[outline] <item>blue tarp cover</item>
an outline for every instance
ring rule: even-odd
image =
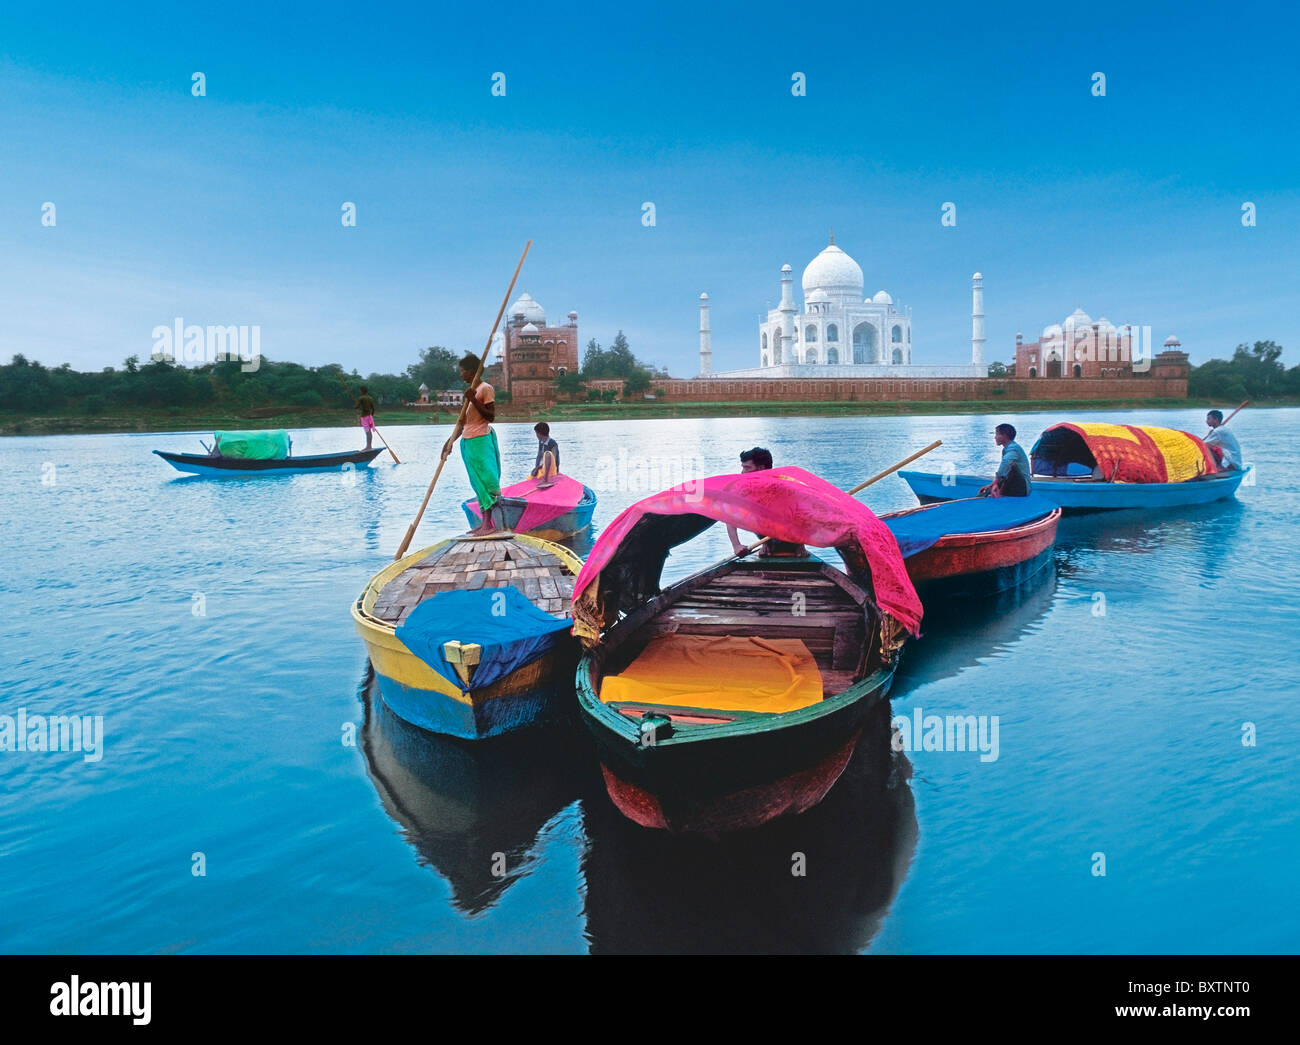
[[[973,498],[942,502],[908,515],[883,520],[894,535],[905,559],[930,547],[944,536],[1000,530],[1023,525],[1051,513],[1057,505],[1033,494],[1026,497]]]
[[[472,677],[473,687],[479,689],[492,684],[553,648],[572,625],[572,620],[556,618],[536,607],[516,588],[510,586],[469,591],[461,590],[440,593],[420,603],[395,631],[396,637],[447,681],[463,689],[463,684],[443,654],[443,644],[449,641],[481,644],[481,660]]]

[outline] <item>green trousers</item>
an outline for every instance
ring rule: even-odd
[[[495,431],[490,428],[487,435],[460,439],[460,446],[471,484],[477,498],[481,516],[486,519],[487,513],[500,497],[500,481],[501,467],[499,449]]]

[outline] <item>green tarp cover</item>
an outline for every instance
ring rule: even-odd
[[[260,460],[283,459],[289,456],[290,440],[286,430],[273,431],[215,432],[216,448],[221,455],[227,457]]]

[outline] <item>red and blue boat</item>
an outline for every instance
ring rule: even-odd
[[[979,497],[936,503],[881,516],[898,542],[909,576],[923,599],[990,595],[1016,588],[1028,581],[1051,563],[1061,508],[1038,495],[1023,497]]]
[[[574,632],[587,649],[577,670],[578,709],[595,742],[607,792],[623,815],[640,825],[680,832],[722,832],[749,828],[817,806],[845,769],[871,715],[889,695],[901,645],[919,630],[922,608],[892,534],[864,505],[818,477],[794,466],[692,481],[650,497],[625,510],[598,539],[574,587]],[[732,559],[661,589],[660,576],[669,552],[720,521],[791,544],[837,549],[846,570],[810,554]]]
[[[555,474],[547,483],[539,478],[532,478],[503,489],[498,503],[507,530],[551,541],[565,540],[584,532],[591,524],[597,498],[590,488],[572,478]],[[476,498],[463,502],[462,507],[472,528],[481,524],[483,518]]]
[[[1179,430],[1149,426],[1089,422],[1058,424],[1046,429],[1031,451],[1033,493],[1053,502],[1067,513],[1138,508],[1172,508],[1210,503],[1233,497],[1250,470],[1222,470],[1209,446],[1194,435]],[[974,497],[991,477],[904,471],[899,473],[923,504]]]

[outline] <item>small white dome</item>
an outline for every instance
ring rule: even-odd
[[[982,273],[977,271],[973,274],[972,279],[974,281],[982,281]]]
[[[521,333],[525,335],[537,335],[539,332],[539,328],[534,323],[530,322],[524,325],[521,329]]]
[[[1062,327],[1057,324],[1053,324],[1044,328],[1041,336],[1043,340],[1052,340],[1061,337],[1063,332]]]
[[[1177,337],[1172,334],[1164,340],[1163,345],[1166,347],[1180,347],[1181,343]]]
[[[1115,326],[1108,321],[1103,315],[1098,320],[1096,325],[1099,333],[1108,334],[1112,334],[1116,332]]]
[[[782,266],[781,271],[783,274],[792,272],[791,266],[787,263]]]
[[[1064,325],[1067,328],[1082,326],[1090,326],[1092,322],[1091,318],[1080,308],[1076,308],[1072,314],[1066,318]]]
[[[830,298],[826,291],[819,288],[810,293],[806,298],[806,302],[810,304],[817,303],[824,303],[829,302]]]
[[[893,305],[893,298],[883,289],[878,291],[871,300],[876,303]]]
[[[830,244],[820,252],[804,270],[802,278],[802,285],[805,295],[818,288],[833,292],[849,292],[856,296],[862,293],[864,282],[861,267],[835,244]]]
[[[522,315],[527,322],[546,326],[546,316],[542,306],[527,293],[523,293],[510,309],[510,316]]]
[[[705,292],[700,294],[700,301],[705,301],[709,300],[709,295]]]

